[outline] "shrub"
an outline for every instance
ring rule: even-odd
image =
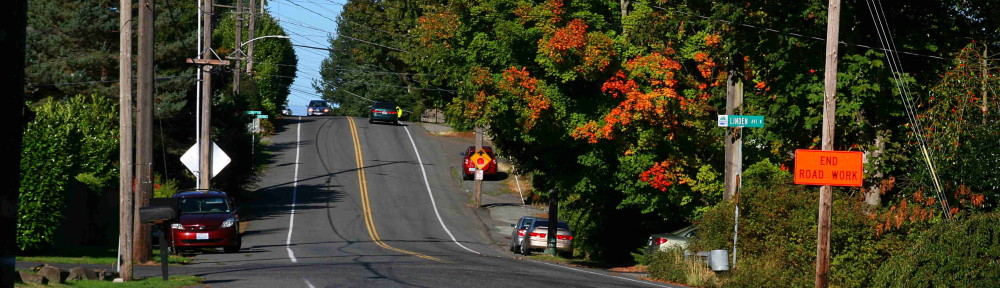
[[[877,287],[990,287],[1000,283],[1000,235],[1000,213],[988,213],[937,223],[929,229],[916,235],[911,247],[890,258],[878,269],[872,286]]]
[[[685,283],[699,287],[720,287],[724,285],[714,272],[710,270],[703,260],[696,256],[685,257],[683,250],[679,248],[675,248],[667,251],[655,251],[647,255],[650,262],[648,272],[650,277],[676,283]]]
[[[94,96],[77,96],[64,101],[49,102],[35,108],[36,118],[26,126],[22,149],[21,178],[18,213],[17,242],[21,250],[41,250],[53,244],[56,232],[62,222],[67,193],[87,190],[71,189],[78,181],[93,190],[87,192],[101,194],[106,182],[117,177],[117,102],[110,98]]]
[[[743,188],[740,197],[739,233],[736,258],[727,286],[755,286],[759,283],[767,283],[769,287],[793,287],[814,285],[815,271],[818,195],[816,187],[796,185],[792,183],[790,174],[771,162],[765,160],[746,168],[743,177]],[[880,244],[874,236],[874,229],[868,224],[867,219],[855,200],[843,193],[835,191],[831,235],[831,284],[844,287],[866,287],[871,279],[871,273],[885,256],[885,246]],[[734,208],[735,203],[725,202],[715,206],[696,222],[698,234],[691,242],[691,248],[694,252],[733,248]]]

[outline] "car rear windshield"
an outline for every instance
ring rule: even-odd
[[[571,230],[566,222],[559,221],[557,228],[560,229]],[[536,222],[535,226],[549,227],[548,226],[548,221],[546,220],[540,220]]]
[[[378,102],[373,105],[373,108],[378,109],[395,109],[396,107],[396,105],[392,103],[384,102]]]
[[[181,214],[215,213],[227,213],[231,211],[227,204],[225,198],[215,197],[192,197],[190,198],[182,198],[178,200],[178,203]]]

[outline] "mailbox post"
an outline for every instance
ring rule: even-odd
[[[164,281],[168,281],[168,262],[167,243],[165,235],[170,231],[170,223],[174,222],[178,217],[179,213],[177,199],[171,198],[153,198],[150,202],[150,206],[142,207],[139,210],[140,221],[152,225],[158,225],[161,231],[159,238],[159,244],[160,248],[162,276]]]

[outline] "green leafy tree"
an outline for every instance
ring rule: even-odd
[[[287,101],[291,85],[295,79],[297,59],[293,48],[289,39],[273,38],[262,38],[254,41],[254,48],[253,71],[248,75],[244,75],[240,98],[246,98],[244,107],[248,110],[258,110],[269,115],[280,115],[281,106]],[[220,22],[214,34],[218,44],[217,52],[221,55],[231,55],[246,57],[247,47],[242,47],[242,54],[236,55],[235,34],[235,14],[228,14]],[[266,36],[288,36],[268,12],[258,16],[255,31],[257,37]],[[233,69],[228,69],[224,79],[219,79],[230,85],[225,91],[232,91],[232,75],[237,72]],[[244,37],[249,34],[248,27],[243,27],[243,33]],[[243,38],[244,42],[251,39]],[[247,64],[244,60],[244,70]]]
[[[331,50],[328,58],[321,63],[321,80],[313,83],[314,88],[326,99],[339,105],[338,114],[356,116],[366,116],[369,112],[369,106],[376,101],[387,101],[394,102],[404,109],[419,114],[426,107],[440,107],[442,102],[454,93],[453,89],[439,87],[441,78],[405,61],[416,57],[412,50],[416,38],[407,32],[416,23],[418,14],[424,9],[418,1],[385,2],[381,1],[351,1],[346,4],[337,20],[337,35],[329,39]]]

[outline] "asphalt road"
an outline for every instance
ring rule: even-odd
[[[240,253],[207,253],[196,256],[193,264],[172,268],[172,274],[200,275],[209,287],[502,287],[517,286],[540,287],[673,287],[668,285],[619,276],[604,271],[569,267],[518,258],[490,239],[489,230],[471,206],[469,193],[463,189],[457,171],[458,161],[451,160],[456,152],[420,126],[408,122],[401,125],[369,124],[365,118],[328,117],[294,117],[271,138],[270,161],[254,200],[241,207],[241,215],[248,223]]]

